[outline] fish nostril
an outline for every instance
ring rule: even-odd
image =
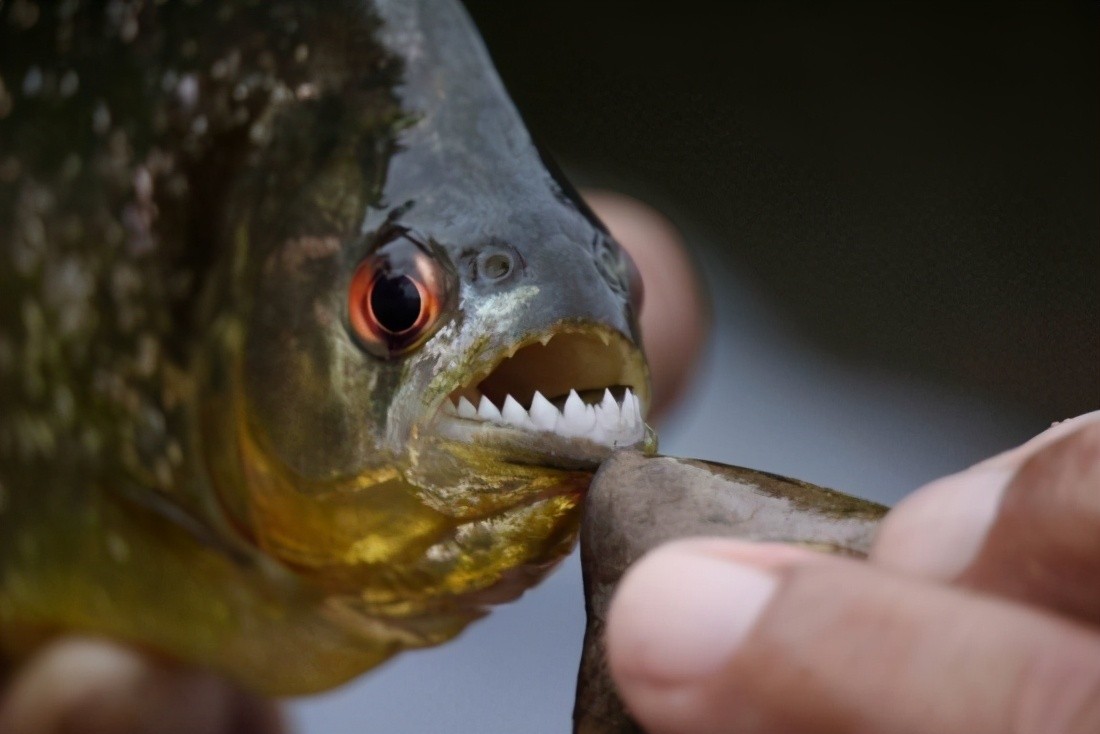
[[[513,265],[512,259],[506,253],[495,253],[485,258],[480,269],[486,278],[493,280],[498,280],[506,276],[511,272]]]
[[[500,282],[512,275],[516,269],[516,257],[506,249],[499,247],[490,247],[478,254],[474,266],[474,271],[477,277],[489,282]]]

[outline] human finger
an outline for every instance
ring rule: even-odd
[[[728,540],[697,540],[670,544],[644,558],[622,581],[611,608],[607,641],[612,675],[629,710],[650,734],[723,734],[851,734],[863,732],[962,734],[1084,734],[1100,731],[1100,633],[1052,614],[921,579],[896,575],[866,562],[824,557],[786,547],[761,546]]]
[[[587,191],[585,199],[633,259],[642,277],[645,292],[640,317],[640,324],[653,385],[653,401],[649,415],[658,417],[668,409],[681,394],[697,365],[709,328],[710,320],[701,280],[687,253],[682,236],[669,220],[652,208],[633,198],[607,191]]]
[[[245,692],[208,673],[185,669],[104,641],[82,638],[67,638],[48,646],[17,671],[0,699],[0,734],[189,734],[196,731],[211,734],[279,734],[285,730],[274,705]]]
[[[870,557],[877,563],[890,568],[942,580],[1042,606],[1084,621],[1100,624],[1100,411],[1063,423],[1022,446],[927,487],[900,504],[887,517],[875,540]]]

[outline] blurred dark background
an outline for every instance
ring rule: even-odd
[[[560,0],[540,3],[466,0],[506,84],[536,137],[583,180],[639,195],[719,244],[720,255],[760,287],[804,336],[826,349],[902,374],[954,385],[1046,421],[1100,407],[1100,3],[704,2],[693,0],[659,3]]]

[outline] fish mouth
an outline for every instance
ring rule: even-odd
[[[472,378],[451,391],[438,407],[435,422],[436,433],[446,438],[510,453],[513,461],[570,467],[595,466],[617,448],[643,446],[655,438],[645,422],[649,398],[648,370],[639,347],[620,333],[599,325],[560,324],[548,330],[526,336],[508,348],[488,355]]]

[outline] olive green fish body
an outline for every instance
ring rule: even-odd
[[[53,634],[72,630],[103,634],[223,671],[268,693],[298,693],[329,688],[401,650],[446,641],[494,602],[514,596],[541,577],[574,543],[579,503],[595,465],[613,446],[653,443],[641,420],[649,386],[637,342],[628,260],[566,184],[546,170],[460,7],[442,0],[313,3],[304,1],[17,2],[0,5],[0,646],[18,656]]]

